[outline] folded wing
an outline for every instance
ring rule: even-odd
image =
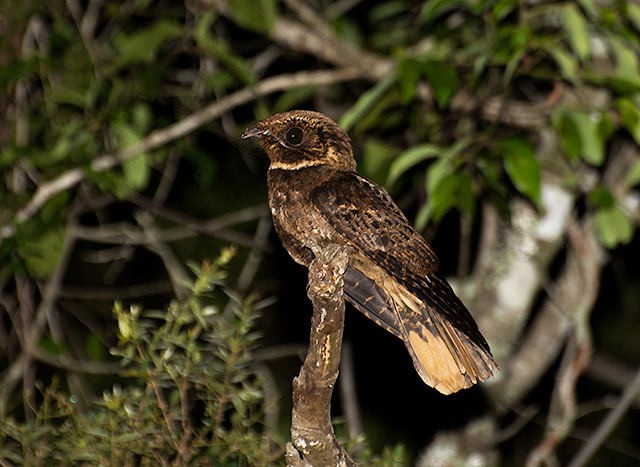
[[[383,189],[354,172],[346,172],[316,189],[311,195],[314,206],[356,251],[345,274],[345,296],[359,311],[393,334],[403,339],[419,374],[427,384],[446,394],[468,387],[491,376],[498,368],[490,353],[489,347],[469,312],[455,294],[445,279],[437,274],[438,260],[428,244],[415,230],[389,196]]]

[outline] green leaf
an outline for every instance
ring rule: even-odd
[[[396,81],[396,77],[392,75],[380,81],[370,89],[361,95],[351,108],[344,113],[340,119],[339,124],[346,131],[348,131],[355,125],[357,121],[364,117],[387,92]]]
[[[451,209],[456,207],[462,212],[470,216],[474,209],[475,202],[472,187],[472,181],[470,175],[464,171],[458,171],[449,174],[442,178],[432,189],[428,201],[431,206],[431,214],[435,222],[439,222],[446,213]]]
[[[627,174],[625,179],[625,183],[627,187],[632,187],[640,183],[640,161],[636,161]]]
[[[563,148],[567,155],[572,158],[581,157],[587,162],[598,167],[604,162],[606,143],[608,137],[613,129],[610,120],[603,113],[595,112],[567,112],[555,119],[555,125],[560,137]]]
[[[419,83],[421,72],[421,65],[417,60],[409,58],[401,61],[398,67],[398,75],[402,101],[405,104],[409,103],[416,95],[418,81]]]
[[[626,2],[626,13],[627,17],[635,26],[636,30],[640,30],[640,7],[637,3],[631,2]]]
[[[576,5],[570,3],[565,5],[563,19],[568,38],[572,48],[579,58],[583,61],[588,58],[591,52],[589,33],[585,19]]]
[[[585,11],[588,17],[594,18],[598,16],[598,10],[595,5],[593,0],[578,0],[578,2],[583,10]]]
[[[128,186],[137,191],[145,188],[148,182],[150,174],[150,170],[147,158],[145,154],[139,154],[123,163],[123,169],[125,180]]]
[[[133,105],[132,111],[132,118],[133,126],[138,133],[144,133],[148,132],[151,126],[153,118],[152,112],[150,108],[146,103],[138,102]]]
[[[640,145],[640,108],[630,99],[627,98],[617,99],[616,103],[620,112],[623,125],[629,132],[636,142],[636,143]],[[640,101],[640,96],[635,100]]]
[[[122,165],[124,180],[128,188],[137,191],[146,187],[150,176],[150,169],[148,161],[148,157],[146,153],[141,153],[125,161]],[[139,134],[135,131],[133,127],[123,122],[120,122],[113,125],[114,131],[117,136],[120,148],[124,149],[134,145],[140,140]]]
[[[499,0],[489,3],[492,5],[490,11],[491,14],[495,22],[500,22],[518,8],[518,2],[513,0]]]
[[[216,15],[214,11],[209,11],[200,18],[197,24],[194,37],[198,46],[202,49],[212,54],[235,76],[247,84],[254,82],[253,74],[250,67],[242,57],[233,53],[227,44],[222,39],[215,37],[211,34],[211,27]]]
[[[52,339],[48,337],[43,337],[38,343],[38,347],[46,353],[54,356],[58,356],[62,355],[66,353],[66,349],[64,345],[56,342]]]
[[[633,49],[624,41],[617,36],[608,36],[610,47],[616,58],[616,67],[615,71],[611,77],[613,79],[612,84],[618,89],[624,91],[635,91],[640,89],[640,72],[638,55],[637,51]]]
[[[179,36],[182,32],[182,26],[176,23],[166,20],[161,20],[148,27],[130,34],[120,33],[114,39],[115,46],[118,53],[117,66],[122,67],[137,62],[141,62],[148,63],[154,60],[160,47],[165,41]]]
[[[457,208],[462,212],[472,216],[475,207],[475,201],[472,186],[472,181],[470,176],[467,172],[457,169],[455,158],[468,144],[465,139],[444,150],[442,156],[429,167],[426,178],[427,202],[420,210],[416,218],[416,227],[421,230],[431,218],[437,223],[452,208]]]
[[[277,14],[277,7],[276,0],[228,0],[227,3],[232,19],[243,27],[258,32],[267,32],[271,30],[275,22]]]
[[[429,192],[430,187],[437,184],[442,178],[454,171],[457,166],[456,157],[469,145],[469,141],[465,139],[461,139],[449,147],[441,148],[441,156],[428,170],[426,182],[427,184],[427,192]]]
[[[389,1],[385,2],[381,2],[379,5],[372,6],[368,14],[368,18],[371,23],[376,23],[395,16],[406,13],[406,4],[402,1]]]
[[[514,28],[510,26],[501,28],[497,40],[499,45],[496,51],[496,59],[507,64],[503,76],[503,82],[506,86],[510,82],[514,74],[521,62],[523,57],[527,52],[531,44],[532,31],[529,25],[523,24]]]
[[[439,147],[428,143],[424,143],[412,147],[404,151],[395,157],[390,167],[386,185],[391,186],[408,170],[417,164],[425,160],[438,155],[443,150]]]
[[[589,193],[588,198],[589,203],[595,206],[600,209],[613,207],[615,204],[615,199],[611,191],[603,187],[597,187]]]
[[[563,48],[554,44],[547,44],[544,48],[553,58],[560,69],[561,76],[569,81],[575,82],[578,77],[578,65],[576,60],[572,54],[571,54]]]
[[[563,113],[557,113],[552,116],[552,122],[555,129],[558,134],[563,151],[568,157],[570,159],[575,161],[580,158],[581,148],[581,144],[580,135],[576,126],[573,120],[567,117],[567,115]]]
[[[107,352],[103,343],[100,337],[97,334],[91,333],[86,337],[85,348],[90,359],[97,361],[104,360]]]
[[[618,206],[614,206],[597,210],[596,216],[596,229],[601,242],[606,248],[613,248],[620,244],[625,244],[631,241],[634,231],[632,222]]]
[[[386,177],[389,165],[394,155],[398,152],[397,148],[377,139],[370,138],[366,141],[363,153],[363,173],[378,183],[382,183]]]
[[[509,139],[499,143],[499,149],[504,155],[504,164],[507,174],[517,189],[537,206],[540,206],[540,199],[541,177],[539,164],[531,147],[521,139]]]
[[[466,3],[460,0],[431,0],[427,2],[426,1],[419,15],[419,21],[422,23],[426,23],[436,19],[441,15],[456,8],[460,5]]]
[[[19,235],[17,248],[20,255],[24,260],[27,268],[33,277],[42,278],[49,277],[57,265],[61,255],[65,233],[64,227],[57,224],[49,227],[41,226],[38,227],[38,232],[33,235]]]
[[[25,78],[38,69],[38,60],[34,58],[30,58],[26,60],[13,58],[14,59],[4,63],[2,67],[0,67],[0,89],[4,89],[17,81]],[[2,45],[1,40],[0,45]]]
[[[443,179],[455,171],[455,167],[451,159],[443,157],[433,163],[429,168],[427,172],[427,176],[426,180],[427,186],[427,193],[430,194],[435,188]]]
[[[423,67],[427,78],[434,92],[435,97],[439,107],[444,108],[457,88],[459,83],[458,77],[455,68],[445,62],[434,60],[428,60]]]

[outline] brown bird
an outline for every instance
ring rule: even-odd
[[[321,113],[297,110],[274,115],[243,132],[242,138],[256,138],[269,157],[268,181],[269,201],[275,227],[285,247],[296,262],[308,267],[317,253],[331,243],[348,247],[348,265],[344,275],[344,296],[353,306],[382,327],[404,341],[417,371],[426,384],[445,394],[450,394],[488,378],[499,371],[488,346],[473,318],[447,282],[438,272],[438,259],[431,247],[413,227],[383,188],[358,174],[349,137],[335,122]]]

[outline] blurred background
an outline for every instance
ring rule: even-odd
[[[282,465],[282,449],[289,436],[291,384],[305,354],[312,308],[306,296],[306,270],[291,261],[274,234],[266,201],[266,158],[255,145],[238,137],[245,128],[270,114],[297,108],[318,110],[335,119],[351,136],[360,172],[384,186],[440,256],[441,268],[477,320],[503,370],[495,380],[446,398],[422,384],[401,341],[348,307],[342,369],[332,408],[338,436],[364,465],[638,465],[640,461],[640,191],[640,6],[635,1],[442,0],[190,0],[183,2],[143,0],[3,1],[0,7],[0,286],[0,462],[9,465],[123,464],[128,465]]]

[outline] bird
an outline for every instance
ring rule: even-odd
[[[470,313],[443,276],[438,272],[439,262],[433,249],[408,220],[385,189],[358,173],[350,138],[337,123],[322,113],[306,110],[294,110],[270,116],[242,132],[241,139],[254,138],[270,160],[267,175],[268,196],[274,227],[284,247],[296,263],[309,267],[318,254],[333,244],[345,248],[348,260],[344,275],[343,295],[345,299],[366,316],[404,342],[418,374],[427,385],[446,395],[451,394],[485,380],[498,373],[499,369],[487,343]]]

